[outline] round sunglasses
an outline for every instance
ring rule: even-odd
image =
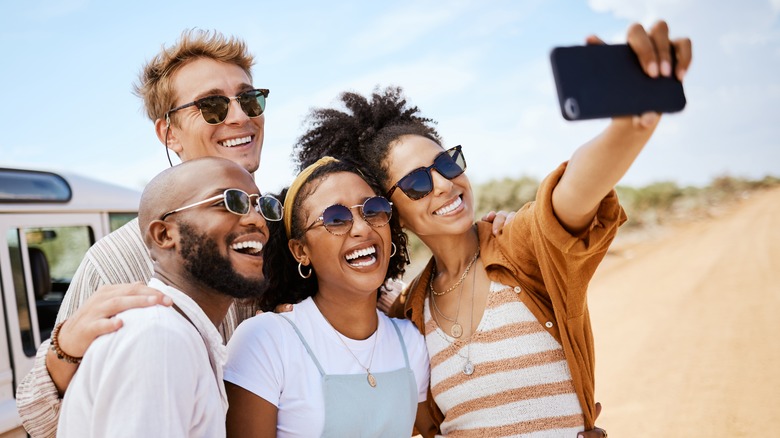
[[[423,198],[433,191],[433,180],[431,172],[433,168],[443,177],[450,180],[459,176],[466,170],[466,161],[460,145],[459,145],[438,154],[431,165],[426,167],[420,167],[411,171],[399,180],[387,193],[386,197],[389,199],[397,188],[402,190],[411,200],[418,200]]]
[[[375,196],[367,199],[361,204],[349,207],[339,204],[335,204],[328,207],[323,211],[322,215],[304,230],[304,234],[316,226],[321,222],[325,229],[332,234],[339,236],[348,233],[351,229],[354,222],[354,218],[351,209],[360,208],[362,218],[372,227],[381,227],[385,225],[389,222],[392,215],[392,203],[380,196]]]
[[[179,110],[193,106],[197,107],[207,124],[215,125],[223,123],[226,119],[230,105],[230,101],[234,99],[238,102],[241,108],[248,117],[253,118],[258,117],[263,114],[266,104],[266,99],[269,93],[269,89],[253,89],[241,93],[234,97],[230,97],[218,95],[207,96],[189,103],[174,108],[165,113],[166,120],[169,120],[170,114]]]
[[[240,189],[230,188],[232,189],[226,189],[223,193],[195,203],[173,210],[162,215],[160,219],[163,220],[170,215],[196,206],[219,200],[229,212],[242,216],[248,214],[253,203],[251,198],[257,198],[253,208],[267,220],[276,222],[281,220],[283,216],[283,206],[280,201],[274,197],[269,195],[249,194]]]

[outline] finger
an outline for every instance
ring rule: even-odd
[[[602,39],[595,35],[590,35],[586,37],[586,44],[589,45],[602,45],[606,43],[602,40]]]
[[[132,295],[162,296],[165,294],[156,289],[140,283],[132,283],[134,284],[123,285],[119,285],[114,289],[110,292],[115,296]]]
[[[95,308],[91,314],[93,318],[107,318],[115,316],[117,314],[130,309],[148,307],[156,305],[164,305],[169,306],[173,304],[171,298],[162,294],[157,295],[136,295],[112,297],[106,300]]]
[[[678,80],[682,81],[689,67],[692,60],[692,46],[690,38],[681,38],[672,41],[673,48],[674,46],[676,62],[675,73]]]
[[[513,211],[508,214],[506,219],[505,222],[505,226],[509,225],[512,222],[516,215],[516,213],[517,212]]]
[[[634,116],[632,120],[634,128],[647,129],[654,128],[660,120],[661,114],[654,112],[646,112],[638,116]]]
[[[667,23],[662,20],[655,23],[650,30],[649,36],[655,47],[655,51],[658,58],[660,74],[665,77],[671,77],[672,73],[672,60],[670,50],[669,31]]]
[[[282,313],[289,312],[293,310],[293,305],[291,304],[278,304],[274,309],[274,313]]]
[[[497,216],[495,220],[493,221],[492,230],[492,234],[496,236],[498,236],[501,231],[503,228],[506,216]]]
[[[503,228],[507,217],[507,213],[503,211],[497,212],[493,221],[492,231],[493,235],[498,235]]]
[[[602,410],[602,406],[600,402],[596,402],[595,405],[595,413],[594,420],[598,419],[599,416]]]
[[[495,211],[490,211],[481,218],[482,221],[491,222],[495,219],[496,213]]]
[[[635,23],[629,27],[627,40],[628,44],[636,54],[643,69],[650,77],[656,78],[659,72],[658,61],[653,42],[641,25]]]

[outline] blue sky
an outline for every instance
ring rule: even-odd
[[[604,127],[606,121],[566,122],[560,117],[548,55],[553,46],[581,44],[593,32],[609,42],[623,42],[625,28],[633,21],[649,24],[661,17],[669,22],[673,36],[688,35],[694,40],[694,63],[684,83],[689,104],[683,113],[666,116],[657,132],[623,182],[634,186],[665,180],[701,185],[720,175],[758,178],[780,172],[780,0],[635,0],[548,0],[344,2],[284,1],[99,2],[86,0],[0,1],[0,78],[7,102],[0,106],[0,166],[19,166],[70,171],[138,189],[167,165],[165,154],[130,87],[143,63],[164,45],[173,43],[183,29],[197,26],[243,37],[258,60],[253,70],[256,86],[271,89],[266,115],[266,137],[258,183],[263,191],[277,190],[292,179],[291,147],[302,132],[302,122],[310,107],[332,105],[341,90],[369,93],[377,86],[402,85],[410,101],[436,121],[447,145],[463,144],[473,182],[482,182],[495,177],[543,176]]]

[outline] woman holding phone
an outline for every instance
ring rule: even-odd
[[[425,337],[431,365],[429,408],[435,427],[423,432],[459,436],[607,436],[594,424],[600,408],[594,401],[594,349],[586,297],[587,285],[621,224],[627,220],[613,189],[648,141],[660,118],[658,114],[614,118],[602,134],[580,147],[571,158],[543,179],[535,201],[521,207],[499,235],[493,237],[490,224],[474,221],[474,197],[466,173],[466,146],[445,147],[429,119],[419,116],[417,107],[409,107],[399,88],[375,92],[370,100],[352,92],[340,96],[345,109],[315,109],[310,115],[310,130],[300,138],[296,152],[303,167],[325,154],[350,159],[368,167],[371,176],[377,178],[404,228],[416,234],[433,254],[429,263],[394,305],[394,315],[409,318]],[[648,34],[639,24],[630,27],[628,41],[649,76],[683,76],[690,62],[690,40],[669,40],[666,24],[659,21]],[[677,71],[671,71],[669,46],[675,46]]]
[[[282,314],[264,313],[247,320],[240,325],[228,344],[229,357],[224,372],[230,407],[227,416],[227,436],[244,437],[326,437],[366,436],[395,438],[412,435],[413,424],[425,430],[429,426],[415,422],[418,410],[425,411],[429,373],[428,357],[423,337],[409,321],[392,319],[377,310],[378,289],[389,278],[396,278],[404,268],[405,239],[390,204],[376,185],[372,187],[354,165],[327,157],[318,160],[304,170],[281,196],[285,210],[284,222],[270,228],[269,240],[264,251],[264,272],[268,285],[260,304],[266,312],[283,303],[297,303],[292,311]]]

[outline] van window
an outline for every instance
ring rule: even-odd
[[[137,217],[137,213],[109,213],[109,219],[110,231],[112,232],[129,222],[136,217]]]
[[[29,270],[32,281],[32,294],[34,298],[40,336],[42,340],[50,337],[62,300],[81,261],[94,240],[93,230],[88,226],[65,226],[63,227],[42,227],[8,230],[8,237],[20,330],[24,353],[30,357],[34,356],[36,352],[32,330],[32,320],[29,309],[33,307],[28,301],[28,292],[24,280],[24,270],[22,264],[20,233],[24,233],[28,250]]]
[[[0,168],[0,202],[68,202],[72,196],[71,188],[64,178],[53,173],[47,172]]]

